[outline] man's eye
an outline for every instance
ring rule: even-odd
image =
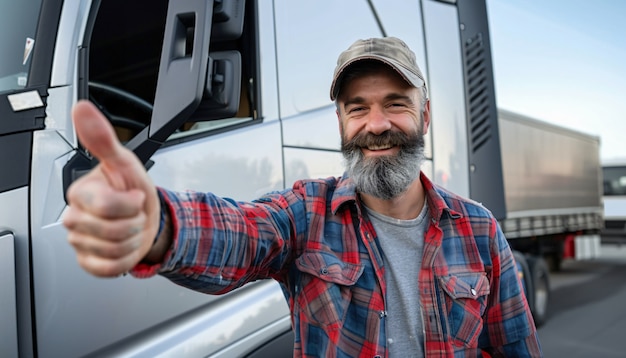
[[[350,109],[349,109],[348,113],[352,113],[357,112],[364,110],[364,107],[355,107]]]

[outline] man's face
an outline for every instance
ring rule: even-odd
[[[420,90],[409,85],[391,68],[353,79],[343,85],[338,101],[338,113],[342,138],[342,152],[345,158],[347,174],[354,180],[359,191],[386,200],[393,198],[404,192],[413,181],[418,178],[423,157],[424,137],[430,120],[428,106],[422,111]]]

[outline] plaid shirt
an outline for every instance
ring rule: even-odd
[[[394,308],[385,306],[384,264],[373,226],[363,211],[352,179],[330,178],[325,180],[305,180],[296,182],[292,189],[270,194],[250,203],[238,202],[198,192],[174,193],[160,188],[160,193],[171,213],[174,236],[174,243],[163,264],[151,266],[140,264],[131,273],[137,277],[148,277],[158,273],[178,284],[205,293],[222,294],[253,280],[272,278],[280,283],[290,307],[295,338],[294,356],[319,357],[387,357],[385,329],[386,311]],[[459,197],[434,185],[422,173],[421,180],[425,188],[431,221],[424,237],[423,263],[418,278],[422,317],[424,332],[424,350],[427,357],[477,357],[484,356],[539,357],[541,353],[537,334],[527,302],[523,294],[512,253],[496,221],[487,209],[476,203]]]

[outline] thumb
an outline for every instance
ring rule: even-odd
[[[112,126],[103,114],[91,102],[84,100],[80,100],[74,107],[72,111],[72,117],[74,125],[78,138],[82,144],[94,157],[98,159],[106,177],[112,187],[119,190],[126,190],[131,189],[135,186],[132,179],[134,174],[138,174],[136,170],[143,171],[144,169],[139,161],[132,152],[125,148],[119,141]]]

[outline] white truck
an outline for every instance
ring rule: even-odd
[[[415,52],[428,80],[433,118],[424,171],[437,182],[458,193],[484,203],[502,222],[514,244],[555,233],[523,225],[524,206],[513,218],[507,208],[515,198],[506,197],[507,164],[532,169],[533,163],[507,162],[501,142],[493,79],[486,5],[484,1],[426,0],[259,1],[247,0],[24,0],[0,3],[0,165],[4,169],[0,183],[0,357],[157,356],[276,357],[292,355],[292,339],[288,309],[278,284],[262,280],[223,296],[209,296],[183,289],[160,277],[142,281],[127,276],[109,280],[94,278],[79,268],[61,223],[66,204],[63,194],[71,182],[96,164],[76,139],[69,112],[78,99],[90,99],[98,105],[114,125],[120,138],[145,164],[155,183],[172,189],[212,191],[220,195],[245,200],[289,186],[295,179],[343,174],[334,104],[329,101],[329,86],[337,55],[357,38],[396,36],[404,39]],[[518,260],[533,307],[547,302],[548,289],[543,250],[519,244]],[[594,225],[584,225],[562,235],[594,233]],[[546,307],[532,309],[540,320]],[[509,231],[509,219],[520,223]],[[597,219],[598,212],[584,213]]]
[[[607,159],[603,161],[603,185],[604,225],[602,232],[602,242],[620,245],[626,243],[626,158],[621,158],[617,157],[615,158]]]

